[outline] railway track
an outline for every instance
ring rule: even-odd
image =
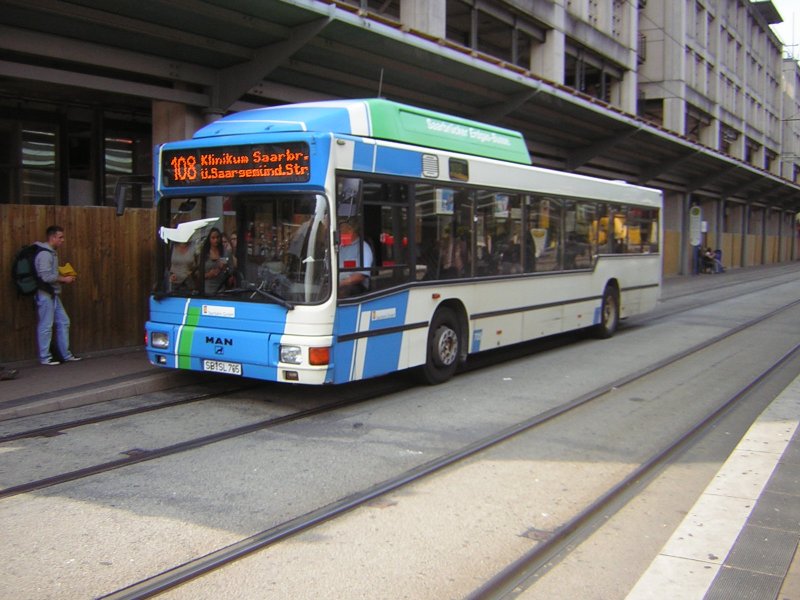
[[[119,459],[104,462],[17,485],[6,487],[0,491],[0,500],[21,494],[33,492],[68,482],[80,480],[85,478],[141,463],[171,456],[286,424],[329,413],[370,400],[381,394],[382,387],[371,386],[357,389],[346,399],[333,401],[311,408],[296,411],[283,415],[269,418],[158,448],[148,449],[138,449]],[[0,444],[32,437],[50,436],[68,429],[93,424],[101,423],[182,405],[201,400],[211,400],[221,398],[244,388],[237,388],[226,392],[160,404],[156,406],[142,407],[91,418],[77,420],[10,435],[0,439]]]
[[[181,564],[161,573],[104,596],[114,600],[150,597],[180,585],[340,516],[379,497],[451,468],[461,462],[518,436],[528,434],[552,420],[566,415],[612,392],[641,381],[654,374],[681,361],[689,361],[729,339],[797,307],[800,301],[794,301],[740,325],[715,337],[650,365],[646,368],[592,390],[545,412],[534,416],[444,455],[313,511],[257,533],[216,551]],[[635,482],[647,477],[668,459],[710,426],[726,411],[762,381],[800,353],[800,346],[795,346],[772,365],[678,436],[645,460],[633,471],[558,529],[558,533],[510,566],[473,594],[474,599],[502,596],[546,562],[597,515],[625,494]]]
[[[624,478],[558,529],[556,533],[511,564],[469,596],[468,600],[492,600],[515,597],[527,581],[534,579],[542,572],[552,567],[561,554],[569,551],[570,545],[585,537],[615,512],[614,506],[620,507],[637,492],[637,488],[651,479],[670,460],[688,447],[717,424],[724,415],[752,393],[765,381],[788,363],[800,357],[800,344],[798,344],[746,385],[730,396],[705,417],[652,455]]]
[[[27,429],[12,433],[0,435],[0,444],[37,437],[50,437],[61,434],[66,431],[89,425],[93,425],[144,414],[155,411],[172,408],[202,401],[225,397],[238,392],[256,387],[256,382],[242,385],[237,385],[222,392],[203,392],[189,397],[115,411],[83,418],[60,422],[44,426]]]
[[[645,380],[649,376],[681,361],[689,361],[738,335],[780,316],[796,307],[800,301],[791,301],[707,340],[578,396],[497,432],[404,471],[397,475],[348,494],[321,507],[264,529],[225,546],[108,594],[107,598],[146,598],[193,581],[224,566],[337,518],[383,496],[403,489],[515,438],[530,433],[611,393]],[[71,481],[77,481],[104,472],[185,452],[259,431],[326,415],[335,415],[336,411],[403,389],[402,377],[380,381],[377,387],[349,386],[347,392],[361,394],[275,418],[264,419],[245,425],[139,453],[116,461],[110,461],[7,488],[0,493],[0,498],[9,498]],[[601,496],[591,506],[562,526],[559,534],[509,567],[476,592],[474,597],[500,597],[554,556],[589,523],[598,510],[615,502],[638,481],[644,478],[697,433],[686,432],[675,444],[668,444],[643,463],[638,469]],[[6,443],[35,436],[52,435],[61,431],[142,414],[139,408],[85,420],[75,421],[15,434],[0,441]],[[143,409],[149,411],[178,406],[203,399],[214,401],[218,396],[208,394]],[[747,385],[748,389],[797,354],[796,347]],[[514,357],[504,348],[488,355],[487,364],[499,364]],[[738,398],[737,393],[699,422],[707,425]],[[540,349],[532,346],[517,351],[516,359]],[[694,304],[669,314],[673,315],[699,307]],[[781,282],[773,286],[761,287],[761,291],[786,284]],[[479,361],[474,361],[468,370],[480,367]],[[564,345],[564,340],[555,339],[553,345]],[[238,390],[228,390],[223,396]]]

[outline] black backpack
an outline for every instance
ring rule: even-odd
[[[22,248],[15,257],[12,267],[12,277],[19,295],[33,295],[39,288],[52,295],[54,291],[52,285],[41,280],[36,272],[35,263],[35,259],[39,252],[46,249],[37,244],[32,244]]]

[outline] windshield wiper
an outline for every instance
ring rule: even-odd
[[[248,283],[245,287],[241,287],[225,290],[218,292],[219,295],[225,295],[239,293],[257,293],[264,297],[269,299],[282,306],[290,310],[294,310],[294,305],[276,294],[268,291],[264,290],[252,283]]]

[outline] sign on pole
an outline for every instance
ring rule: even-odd
[[[702,212],[700,207],[695,205],[690,208],[689,215],[689,235],[690,245],[695,246],[700,246],[702,239]]]

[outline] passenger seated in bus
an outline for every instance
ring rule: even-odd
[[[339,297],[348,297],[358,295],[368,290],[370,281],[369,277],[373,261],[372,250],[368,243],[360,239],[357,229],[354,223],[350,221],[342,221],[339,225],[339,255],[338,259],[339,269]],[[356,269],[364,266],[365,270],[351,271],[345,269]],[[363,253],[363,266],[360,262]]]
[[[511,236],[498,245],[497,243],[497,256],[499,267],[500,274],[513,274],[522,272],[521,262],[520,245],[517,240],[516,236]]]
[[[584,256],[586,252],[586,245],[581,243],[575,233],[569,233],[566,242],[565,240],[564,253],[564,270],[573,270],[578,268],[577,261],[578,256]]]
[[[428,280],[435,279],[437,275],[439,267],[439,253],[438,244],[436,241],[426,240],[418,246],[417,253],[417,279]]]
[[[456,278],[464,275],[464,270],[466,254],[466,243],[457,237],[448,235],[441,240],[439,252],[439,278]]]

